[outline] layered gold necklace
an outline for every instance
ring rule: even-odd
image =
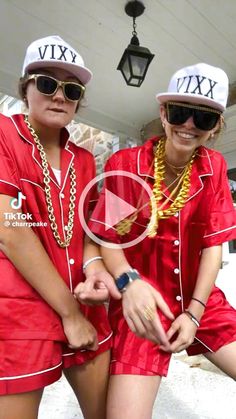
[[[25,114],[25,122],[31,134],[34,139],[35,143],[40,155],[42,163],[44,179],[43,179],[45,187],[45,192],[48,212],[48,216],[50,221],[50,226],[54,237],[57,243],[60,247],[64,248],[68,247],[72,238],[73,234],[74,219],[76,194],[76,175],[73,163],[71,165],[69,170],[70,176],[70,194],[69,211],[67,229],[67,233],[65,239],[66,240],[62,240],[59,234],[54,212],[51,195],[50,178],[50,174],[48,166],[47,156],[41,143],[38,136],[28,120],[28,118]]]
[[[151,216],[147,228],[147,233],[148,237],[155,237],[157,232],[159,219],[165,219],[170,217],[183,208],[189,195],[191,170],[194,159],[197,153],[197,150],[194,151],[189,162],[184,166],[179,167],[171,165],[176,170],[183,169],[179,172],[175,173],[176,177],[163,191],[161,188],[162,183],[165,177],[165,138],[161,138],[158,143],[154,156],[154,163],[152,164],[150,170],[154,166],[154,184],[152,194],[150,201],[151,211]],[[135,213],[119,222],[115,227],[118,234],[122,236],[130,232],[132,225],[137,218],[139,212],[149,203],[142,206],[138,205],[141,201],[141,196]],[[170,194],[160,206],[160,202],[163,198],[163,194],[169,187],[174,185],[177,181],[177,184]],[[175,195],[176,195],[175,199],[168,208],[163,209]],[[147,176],[145,180],[147,180]]]
[[[170,163],[165,159],[165,163],[170,169],[173,174],[178,177],[182,174],[183,170],[184,168],[185,170],[186,165],[182,166],[175,166]]]
[[[151,208],[151,215],[150,220],[147,227],[147,235],[150,237],[155,237],[158,227],[158,223],[160,219],[164,219],[168,218],[172,216],[177,212],[181,210],[184,206],[188,197],[190,188],[190,177],[193,163],[197,150],[193,153],[190,160],[185,167],[183,165],[183,170],[179,177],[177,186],[173,189],[168,198],[160,205],[160,201],[162,201],[163,197],[163,193],[161,189],[161,185],[165,177],[165,138],[161,138],[157,146],[154,158],[154,179],[155,179],[151,198],[150,202]],[[163,209],[175,194],[177,194],[174,200],[168,208]]]

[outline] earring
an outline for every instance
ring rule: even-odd
[[[162,120],[162,126],[164,130],[165,128],[165,124]]]
[[[210,136],[211,139],[215,138],[214,137],[214,133],[211,133]]]

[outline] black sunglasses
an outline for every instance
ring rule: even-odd
[[[196,127],[201,130],[207,131],[213,129],[216,125],[221,115],[221,112],[215,109],[202,106],[188,104],[184,103],[176,102],[167,102],[165,105],[167,116],[167,121],[171,124],[176,125],[180,125],[184,123],[191,117],[193,117],[193,121]]]
[[[64,95],[66,99],[73,102],[81,100],[83,96],[85,91],[85,87],[79,83],[67,81],[60,81],[51,76],[36,74],[32,74],[28,76],[28,80],[34,79],[37,88],[39,92],[45,95],[49,96],[53,96],[61,86]]]

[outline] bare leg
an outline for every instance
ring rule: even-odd
[[[0,419],[37,419],[39,406],[43,393],[43,389],[25,393],[17,394],[10,395],[0,396]]]
[[[154,402],[161,382],[161,377],[159,376],[126,375],[112,375],[110,379],[108,395],[107,414],[107,418],[112,419],[128,418],[131,419],[151,419]]]
[[[207,353],[203,355],[225,373],[235,380],[236,380],[236,342],[233,342],[220,348],[217,352],[213,353]]]
[[[87,363],[81,366],[75,366],[68,368],[63,371],[78,400],[85,419],[106,419],[106,402],[109,374],[110,352],[106,351]]]

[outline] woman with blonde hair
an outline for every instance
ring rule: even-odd
[[[160,138],[154,137],[141,146],[116,152],[109,160],[105,169],[114,175],[105,179],[105,186],[91,219],[90,228],[102,243],[102,252],[105,265],[114,278],[122,297],[121,301],[111,300],[109,314],[114,337],[107,414],[109,419],[128,418],[136,419],[151,418],[153,405],[162,377],[167,375],[171,354],[186,349],[189,355],[202,354],[232,378],[236,380],[236,311],[230,306],[221,290],[214,285],[221,263],[222,243],[236,238],[236,214],[230,193],[225,160],[219,152],[209,149],[207,144],[221,128],[228,95],[228,78],[223,70],[203,63],[179,69],[172,77],[167,92],[156,95],[160,105],[160,114],[165,134]],[[134,213],[113,225],[108,225],[104,216],[109,207],[109,202],[105,202],[107,189],[118,197],[134,208]],[[91,290],[96,282],[90,279],[77,288],[77,296],[83,301],[92,301],[94,296]],[[141,199],[145,194],[132,178],[134,174],[150,187],[151,197]],[[115,176],[114,171],[123,171],[124,175]],[[114,242],[119,247],[111,248]]]

